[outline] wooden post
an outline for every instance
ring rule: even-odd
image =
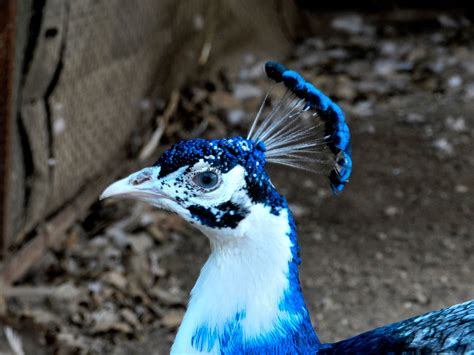
[[[11,142],[13,121],[14,73],[15,49],[15,34],[16,0],[2,0],[0,3],[0,258],[4,256],[6,252],[11,234],[10,202],[11,166]]]

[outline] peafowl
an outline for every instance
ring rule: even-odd
[[[341,108],[300,75],[276,62],[266,62],[265,70],[272,83],[246,138],[238,137],[211,140],[193,139],[177,143],[164,153],[154,164],[110,185],[100,198],[117,197],[137,199],[177,214],[200,230],[208,237],[212,251],[191,293],[189,304],[171,350],[173,354],[321,354],[356,353],[369,354],[392,353],[474,353],[474,300],[373,330],[333,344],[325,344],[320,342],[312,326],[299,281],[298,268],[300,261],[295,224],[285,198],[278,193],[265,169],[266,163],[274,163],[328,174],[330,188],[338,195],[348,182],[352,167],[352,155],[349,130]]]

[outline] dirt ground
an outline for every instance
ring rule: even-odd
[[[331,196],[325,177],[285,168],[270,168],[274,184],[287,198],[296,218],[302,257],[301,280],[307,303],[320,339],[324,342],[333,342],[388,323],[471,299],[474,294],[474,160],[474,27],[469,20],[459,15],[440,14],[430,19],[403,21],[349,14],[330,18],[326,30],[295,45],[295,55],[285,61],[288,66],[301,71],[344,108],[353,136],[354,171],[349,184],[340,197]],[[57,248],[7,296],[8,320],[22,340],[26,353],[109,353],[118,354],[167,353],[184,310],[188,293],[209,251],[207,239],[175,217],[140,204],[120,202],[93,205],[89,216],[69,233],[62,248]],[[262,58],[245,55],[238,71],[225,67],[220,78],[197,81],[184,90],[177,117],[207,117],[207,126],[196,125],[189,119],[195,134],[227,131],[240,132],[247,126],[266,87],[261,68]]]

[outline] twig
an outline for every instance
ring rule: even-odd
[[[175,112],[177,108],[180,96],[179,91],[175,89],[172,91],[168,105],[163,115],[157,118],[157,123],[158,125],[147,144],[141,149],[139,156],[139,161],[144,161],[148,159],[156,149],[159,143],[168,123],[170,118]]]
[[[7,339],[9,345],[14,355],[23,355],[25,354],[23,349],[21,337],[10,327],[8,326],[4,328],[4,332]]]
[[[19,298],[24,299],[35,298],[33,299],[46,298],[51,297],[58,300],[68,300],[77,298],[81,295],[81,291],[70,284],[63,284],[65,285],[48,287],[42,286],[37,286],[33,287],[29,286],[25,286],[7,287],[4,291],[4,295],[3,293],[5,299],[12,298]]]

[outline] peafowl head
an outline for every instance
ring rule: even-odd
[[[275,62],[267,62],[265,68],[267,75],[274,82],[260,108],[251,128],[247,138],[237,137],[216,140],[194,139],[175,144],[160,157],[155,164],[114,183],[103,192],[102,199],[113,196],[141,200],[163,209],[176,213],[205,232],[213,231],[212,235],[228,237],[239,233],[232,233],[248,215],[255,205],[265,206],[270,213],[277,214],[280,209],[286,207],[286,202],[277,192],[266,171],[266,163],[275,163],[320,172],[325,170],[329,175],[330,186],[335,193],[339,193],[347,183],[351,170],[351,150],[349,142],[349,131],[340,108],[311,84],[307,82],[298,74]],[[279,93],[274,87],[282,89]]]
[[[283,199],[275,190],[265,170],[265,147],[263,142],[258,143],[241,137],[234,137],[225,139],[214,140],[194,139],[177,143],[164,153],[155,164],[114,183],[105,190],[102,197],[119,196],[141,200],[178,214],[191,223],[203,228],[221,229],[227,235],[230,229],[236,229],[240,222],[249,214],[252,205],[263,204],[275,212],[283,206]]]

